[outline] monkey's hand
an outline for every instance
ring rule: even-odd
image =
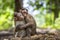
[[[28,27],[32,27],[33,23],[28,23],[19,27],[20,29],[24,29]]]
[[[21,26],[20,25],[19,29],[25,29],[27,27]]]

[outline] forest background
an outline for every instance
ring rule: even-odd
[[[38,28],[47,28],[60,29],[60,0],[22,0],[24,4],[23,6],[28,9],[29,13],[34,17]],[[14,13],[15,3],[14,1],[16,0],[0,0],[0,30],[6,30],[12,27],[14,27],[14,21],[13,17]]]

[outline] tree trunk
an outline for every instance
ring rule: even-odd
[[[52,4],[55,4],[55,8],[52,8],[48,9],[54,12],[54,22],[57,17],[58,19],[59,9],[59,5],[60,5],[58,0],[53,1],[55,0],[50,0],[49,3],[50,6],[52,6]]]
[[[60,10],[56,9],[54,11],[54,19],[55,21],[57,17],[58,18],[59,11]]]
[[[23,0],[15,0],[15,11],[19,12],[17,11],[22,8],[23,8]]]
[[[53,3],[55,3],[55,7],[54,14],[54,21],[57,17],[58,19],[59,10],[58,6],[59,8],[58,4],[59,5],[58,3],[60,2],[57,0]]]

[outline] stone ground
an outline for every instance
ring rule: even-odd
[[[8,35],[7,37],[6,34],[4,38],[4,36],[2,37],[0,37],[0,40],[60,40],[60,30],[48,30],[48,33],[47,30],[43,29],[44,30],[40,30],[40,33],[30,37],[31,38],[27,37],[21,38],[15,37],[15,38],[11,36]]]

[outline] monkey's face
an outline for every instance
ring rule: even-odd
[[[24,16],[20,13],[16,13],[14,17],[16,21],[20,21],[24,20]]]
[[[18,13],[17,16],[19,20],[24,20],[24,15],[23,17],[22,13]]]
[[[24,17],[27,17],[25,16],[29,13],[28,12],[27,10],[23,10],[21,11]]]

